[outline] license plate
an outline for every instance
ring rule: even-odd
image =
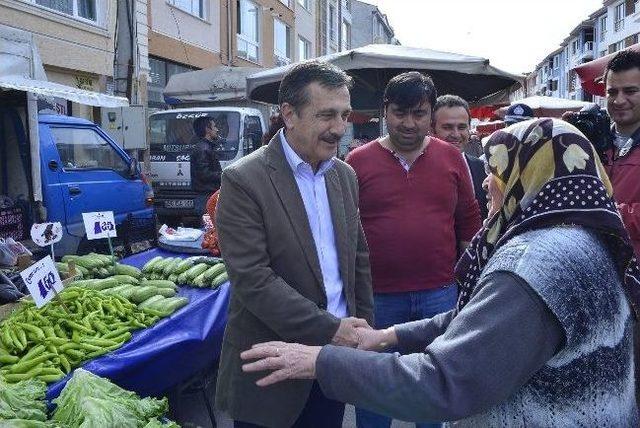
[[[174,209],[190,209],[194,208],[194,200],[192,199],[174,199],[170,200],[165,200],[164,202],[164,206],[165,208]]]

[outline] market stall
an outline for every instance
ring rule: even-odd
[[[169,317],[160,321],[152,327],[135,332],[131,340],[119,349],[85,364],[83,369],[111,380],[122,387],[136,392],[143,396],[160,394],[198,372],[212,365],[217,359],[220,353],[223,332],[226,324],[229,289],[228,282],[216,289],[201,289],[181,286],[177,295],[189,298],[189,304]],[[140,268],[148,261],[157,256],[176,257],[176,254],[158,249],[152,249],[121,260],[121,262]],[[71,375],[49,386],[47,398],[52,399],[58,395]]]

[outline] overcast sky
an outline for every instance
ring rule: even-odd
[[[491,64],[506,71],[516,73],[529,72],[560,44],[579,23],[602,6],[602,0],[363,0],[368,3],[377,5],[382,12],[388,15],[391,24],[402,45],[426,48],[479,56],[488,58]]]

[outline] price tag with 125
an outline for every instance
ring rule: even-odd
[[[59,274],[51,257],[47,256],[29,267],[20,273],[23,280],[33,298],[36,305],[39,308],[43,306],[53,298],[57,292],[61,292],[63,288],[63,284],[60,278]]]
[[[117,232],[116,230],[114,216],[112,211],[108,211],[104,212],[98,212],[82,213],[83,220],[88,240],[107,238],[112,238],[117,236]]]

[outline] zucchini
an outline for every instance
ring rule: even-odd
[[[113,278],[106,278],[104,279],[96,280],[92,283],[91,284],[86,286],[85,288],[88,288],[96,290],[103,290],[121,285],[122,285],[119,281]]]
[[[155,267],[155,263],[156,264],[163,259],[161,256],[156,256],[150,260],[143,266],[142,271],[144,273],[149,273],[153,271]]]
[[[223,284],[224,282],[228,281],[228,275],[226,271],[219,275],[211,282],[211,286],[212,288],[216,288]]]
[[[109,271],[105,268],[103,267],[98,269],[98,277],[102,278],[106,278],[110,276],[111,275]]]
[[[132,295],[137,291],[140,287],[139,287],[132,285],[127,285],[126,288],[122,288],[119,292],[118,294],[124,298],[128,300],[131,300]]]
[[[172,261],[165,266],[162,272],[163,277],[166,278],[174,272],[178,265],[182,262],[182,258],[174,258]]]
[[[188,299],[184,297],[173,297],[171,298],[166,298],[163,300],[158,301],[148,306],[148,308],[160,312],[165,316],[170,315],[177,310],[188,304]]]
[[[190,257],[180,261],[172,272],[172,274],[178,275],[186,271],[195,265],[195,259],[199,257]]]
[[[160,295],[164,297],[172,297],[176,296],[177,292],[175,289],[171,288],[156,288],[156,292]]]
[[[163,272],[164,267],[171,263],[172,262],[174,258],[170,257],[169,258],[165,258],[161,260],[156,264],[154,266],[153,272],[159,274]]]
[[[185,272],[184,271],[185,279],[186,283],[192,283],[195,278],[199,275],[203,273],[207,270],[209,266],[205,263],[201,263],[201,264],[196,265],[191,268]]]
[[[154,295],[142,302],[143,303],[138,304],[138,308],[143,308],[148,307],[152,304],[156,302],[158,302],[165,299],[166,298],[161,295]]]
[[[97,279],[88,279],[86,280],[80,280],[74,281],[66,285],[68,286],[65,287],[74,287],[91,288],[96,281],[100,281]]]
[[[140,281],[136,278],[132,276],[120,274],[111,277],[112,279],[116,279],[120,284],[128,284],[139,285]]]
[[[153,286],[157,288],[169,288],[173,289],[178,288],[176,284],[170,281],[166,280],[145,280],[147,281],[142,281],[141,286]]]
[[[138,304],[143,302],[149,298],[157,294],[157,288],[152,286],[141,286],[136,288],[136,289],[131,295],[129,299],[132,302]]]
[[[128,275],[135,278],[139,278],[138,279],[142,276],[142,272],[137,268],[133,266],[128,265],[119,263],[116,263],[115,266],[116,274],[121,275]]]
[[[206,284],[209,284],[216,277],[227,270],[223,263],[219,263],[209,268],[208,268],[206,272],[203,274],[205,275],[204,280]]]
[[[204,278],[206,273],[206,271],[196,277],[193,281],[191,285],[198,287],[203,287],[205,286],[205,282]]]

